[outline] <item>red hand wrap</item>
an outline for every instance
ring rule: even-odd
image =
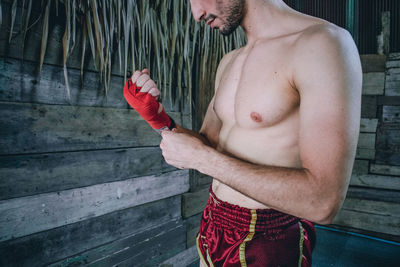
[[[138,86],[130,80],[129,78],[124,87],[124,96],[129,105],[138,112],[140,116],[148,122],[153,129],[158,130],[164,127],[167,127],[171,129],[174,128],[174,123],[172,119],[167,115],[164,109],[159,113],[158,112],[159,107],[160,103],[156,99],[155,97],[148,93],[140,92],[141,87]]]

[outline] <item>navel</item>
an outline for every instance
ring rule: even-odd
[[[260,114],[256,112],[251,112],[250,116],[252,120],[259,123],[260,122],[262,122],[262,118]]]

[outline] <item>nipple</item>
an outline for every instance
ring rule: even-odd
[[[260,122],[262,122],[262,118],[260,114],[256,112],[251,112],[250,116],[252,120],[259,123]]]

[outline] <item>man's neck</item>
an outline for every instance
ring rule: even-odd
[[[283,0],[246,0],[246,6],[245,15],[241,24],[241,25],[245,32],[248,40],[248,44],[251,44],[262,38],[272,38],[284,34],[285,32],[286,25],[283,23],[288,14],[295,12],[284,3]]]

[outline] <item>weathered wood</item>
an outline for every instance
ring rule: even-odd
[[[379,105],[388,106],[399,106],[400,104],[400,96],[378,96],[377,100],[377,104]]]
[[[389,165],[399,165],[400,159],[400,128],[398,123],[386,123],[380,126],[377,133],[377,136],[376,162],[374,162],[378,164]]]
[[[66,152],[45,154],[2,156],[0,158],[0,200],[5,199],[58,191],[109,182],[121,180],[129,178],[166,172],[174,170],[174,168],[164,162],[160,149],[157,147],[149,147],[145,148],[139,148],[100,150],[73,152]]]
[[[363,94],[362,98],[361,107],[361,117],[364,118],[377,118],[377,97],[375,96],[364,96]]]
[[[208,186],[195,192],[191,192],[189,193],[183,194],[182,199],[182,214],[184,218],[186,218],[194,215],[203,211],[208,199],[209,194],[208,191]]]
[[[333,224],[340,225],[373,231],[385,233],[393,235],[400,235],[400,218],[398,217],[362,212],[364,211],[351,210],[343,208],[334,219]]]
[[[141,233],[149,228],[155,227],[173,219],[181,216],[181,196],[175,196],[161,200],[107,214],[71,224],[27,236],[6,241],[0,243],[0,266],[41,266],[67,258],[87,250],[121,239],[128,235]]]
[[[367,187],[378,188],[396,190],[400,190],[400,177],[396,177],[379,175],[357,174],[353,174],[351,178],[350,184],[353,185]]]
[[[396,52],[398,53],[390,53],[388,56],[388,60],[391,61],[400,60],[400,53]]]
[[[111,76],[110,90],[106,96],[99,80],[99,74],[95,72],[86,71],[83,80],[83,85],[81,80],[80,71],[76,69],[69,69],[68,73],[69,82],[71,89],[71,99],[69,100],[66,94],[66,88],[64,78],[63,68],[52,65],[44,64],[39,78],[37,74],[37,63],[26,61],[22,64],[20,60],[12,59],[0,59],[0,83],[2,87],[0,94],[0,100],[5,101],[31,102],[49,104],[68,104],[84,106],[99,106],[119,108],[126,108],[127,104],[123,96],[123,88],[124,84],[123,77],[117,76]]]
[[[354,198],[370,200],[383,201],[387,202],[400,203],[400,193],[399,191],[389,190],[379,189],[360,187],[350,186],[347,193],[347,198]]]
[[[362,94],[365,95],[383,95],[384,93],[385,77],[385,73],[383,72],[372,72],[370,73],[364,73],[363,76],[363,83]]]
[[[387,61],[386,63],[386,67],[387,69],[394,68],[400,68],[400,60],[395,60],[391,61]]]
[[[379,164],[392,165],[398,165],[400,161],[400,152],[398,151],[390,151],[378,150],[376,153],[376,160],[375,162]],[[398,150],[398,147],[397,148]]]
[[[379,119],[370,119],[362,118],[360,122],[360,132],[367,133],[375,133],[377,128],[378,120]]]
[[[115,182],[68,190],[57,192],[0,201],[0,214],[2,214],[0,221],[0,241],[4,241],[9,239],[23,236],[77,222],[90,218],[103,215],[111,212],[139,205],[160,199],[184,193],[188,191],[189,187],[188,171],[175,171],[157,176],[155,175]]]
[[[342,208],[348,210],[360,211],[362,212],[385,216],[390,216],[394,218],[400,219],[400,203],[393,203],[381,201],[367,200],[363,199],[351,198],[346,198]]]
[[[199,224],[197,227],[187,230],[186,235],[186,245],[188,246],[192,246],[196,244],[196,238],[199,231]]]
[[[0,102],[0,108],[2,115],[0,119],[0,155],[65,151],[70,151],[96,149],[147,146],[158,146],[160,141],[160,136],[132,109],[128,110],[94,107],[80,107],[48,105],[41,105],[22,103],[10,103]],[[174,119],[177,119],[177,123],[181,123],[180,118],[175,114],[171,114]]]
[[[375,133],[361,133],[360,132],[359,137],[357,148],[374,149],[375,149],[375,140],[376,136]]]
[[[371,164],[370,169],[370,171],[371,173],[389,175],[400,176],[400,166],[381,165],[379,164]]]
[[[200,186],[203,186],[208,185],[212,183],[213,178],[207,175],[201,175],[200,177],[199,175],[198,182]]]
[[[76,266],[76,264],[87,264],[95,266],[156,266],[161,262],[182,251],[185,249],[184,228],[181,220],[178,219],[149,229],[140,233],[129,235],[121,239],[90,250],[60,262],[49,265],[52,266]]]
[[[186,233],[186,246],[189,247],[195,245],[196,241],[195,241],[197,233],[198,233],[201,219],[202,215],[202,213],[200,213],[185,219]]]
[[[400,106],[383,106],[383,112],[382,114],[383,120],[385,123],[390,122],[396,123],[400,123]]]
[[[95,106],[119,108],[127,108],[128,105],[124,98],[123,93],[124,81],[122,76],[111,75],[110,87],[107,95],[104,90],[104,86],[99,81],[99,73],[86,70],[82,81],[80,71],[81,70],[73,69],[68,70],[71,97],[69,100],[66,94],[66,88],[64,78],[63,68],[58,66],[45,64],[44,63],[40,77],[37,75],[38,67],[37,63],[26,61],[22,64],[20,60],[10,58],[6,59],[0,58],[0,83],[2,90],[0,90],[0,101],[27,102],[49,104],[63,104],[81,106]],[[167,100],[164,105],[167,112],[175,111],[179,111],[179,105],[171,105]],[[186,124],[190,123],[185,121]]]
[[[368,55],[360,55],[363,73],[372,72],[384,72],[385,70],[386,56],[384,55],[370,54],[366,54]]]
[[[367,174],[369,169],[369,161],[367,160],[355,160],[353,167],[352,173],[355,174]]]
[[[376,153],[375,149],[371,149],[357,148],[356,153],[356,158],[359,159],[375,159],[375,153]]]
[[[165,261],[160,264],[160,267],[170,267],[168,266],[175,267],[186,267],[193,262],[200,259],[199,258],[198,252],[196,246],[191,246],[191,247],[183,251],[171,258]]]

